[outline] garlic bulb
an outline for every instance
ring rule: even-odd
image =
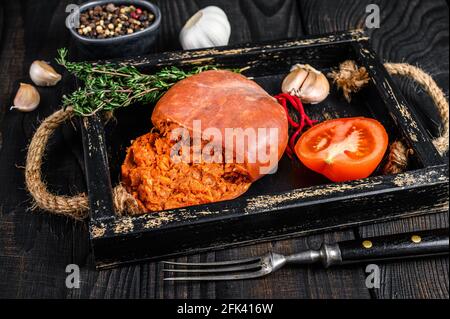
[[[291,71],[282,82],[282,92],[294,95],[300,98],[305,103],[317,104],[323,101],[328,96],[330,88],[329,83],[325,75],[308,64],[305,65],[297,64],[291,68]]]
[[[20,83],[19,89],[14,99],[14,105],[9,109],[17,109],[22,112],[30,112],[36,109],[40,102],[40,96],[36,88],[30,84]]]
[[[57,84],[61,79],[61,75],[56,72],[53,67],[44,61],[36,60],[31,64],[29,72],[30,77],[35,85],[40,86],[53,86]]]
[[[214,6],[209,6],[200,10],[189,19],[181,30],[179,37],[183,49],[193,49],[227,45],[230,37],[231,29],[230,24],[224,11],[218,7]]]

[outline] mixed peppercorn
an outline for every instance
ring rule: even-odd
[[[132,5],[123,5],[117,6],[112,3],[102,6],[98,5],[80,14],[80,27],[76,29],[79,34],[86,37],[99,39],[115,37],[136,32],[144,29],[150,26],[153,22],[155,18],[154,14],[147,10],[136,7]]]

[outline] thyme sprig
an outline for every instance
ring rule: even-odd
[[[143,74],[137,70],[134,66],[127,65],[107,64],[95,64],[84,62],[71,62],[67,60],[68,49],[63,48],[58,50],[58,54],[57,63],[66,68],[71,73],[84,83],[84,87],[80,87],[69,95],[63,97],[63,104],[64,108],[71,106],[76,114],[83,116],[89,116],[103,110],[108,111],[113,111],[119,108],[128,106],[136,102],[145,103],[154,103],[173,85],[177,82],[192,75],[208,70],[214,70],[218,67],[210,65],[195,67],[189,71],[185,71],[173,66],[164,68],[153,74]],[[241,72],[237,69],[231,71]]]

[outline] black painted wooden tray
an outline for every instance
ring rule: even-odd
[[[408,105],[382,65],[368,45],[368,39],[361,30],[293,40],[202,50],[165,53],[123,61],[134,65],[144,72],[152,72],[162,67],[173,65],[189,68],[193,65],[213,64],[229,68],[251,67],[244,74],[251,77],[271,94],[279,93],[281,81],[294,63],[308,63],[327,73],[348,58],[367,68],[372,81],[348,103],[334,87],[327,99],[319,105],[306,106],[306,111],[312,119],[322,120],[341,117],[362,116],[377,118],[388,130],[390,142],[401,137],[415,151],[408,172],[392,176],[382,176],[378,169],[370,178],[344,183],[331,183],[321,176],[308,170],[298,161],[291,161],[285,155],[281,160],[277,173],[265,177],[254,183],[247,193],[235,200],[152,213],[134,217],[116,215],[113,207],[111,187],[119,182],[120,167],[131,140],[149,131],[151,127],[150,119],[153,105],[137,105],[115,112],[117,121],[109,121],[106,125],[98,115],[82,119],[82,127],[85,162],[91,211],[90,232],[97,268],[102,268],[149,259],[155,259],[284,237],[409,216],[432,205],[448,202],[448,164],[436,151],[415,110]]]

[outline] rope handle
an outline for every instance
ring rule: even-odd
[[[400,75],[409,77],[413,79],[425,89],[425,90],[432,99],[438,110],[442,121],[442,127],[440,136],[439,136],[433,140],[433,144],[441,155],[445,154],[448,150],[449,146],[449,105],[444,93],[438,86],[431,76],[418,67],[405,63],[385,63],[384,66],[391,75]]]
[[[25,175],[26,186],[34,201],[33,208],[39,208],[54,214],[68,216],[78,220],[83,220],[88,216],[89,208],[88,197],[84,192],[74,196],[55,195],[49,192],[45,183],[42,177],[42,172],[41,168],[46,146],[50,137],[59,126],[64,122],[71,119],[74,115],[72,108],[57,111],[45,119],[40,125],[33,136],[29,146],[26,160]],[[127,212],[130,213],[135,213],[139,212],[138,204],[133,196],[127,192],[123,186],[119,184],[113,190],[113,199],[115,210],[120,214]]]
[[[39,208],[54,214],[68,216],[78,220],[82,220],[88,216],[89,206],[87,194],[83,193],[71,197],[62,195],[53,194],[48,191],[47,187],[42,178],[42,173],[41,168],[46,146],[50,137],[59,125],[73,117],[75,112],[70,108],[65,109],[57,111],[45,119],[40,125],[36,131],[29,145],[26,161],[25,174],[26,187],[34,200],[33,208]],[[440,136],[435,139],[433,143],[440,154],[444,154],[448,150],[449,128],[449,105],[442,90],[437,85],[430,75],[418,68],[409,64],[399,63],[385,63],[384,65],[390,74],[395,75],[401,75],[410,77],[423,86],[426,91],[431,97],[437,107],[443,123],[443,128]],[[113,198],[115,210],[119,215],[124,213],[135,214],[141,212],[135,198],[125,190],[126,189],[120,184],[113,188]]]

